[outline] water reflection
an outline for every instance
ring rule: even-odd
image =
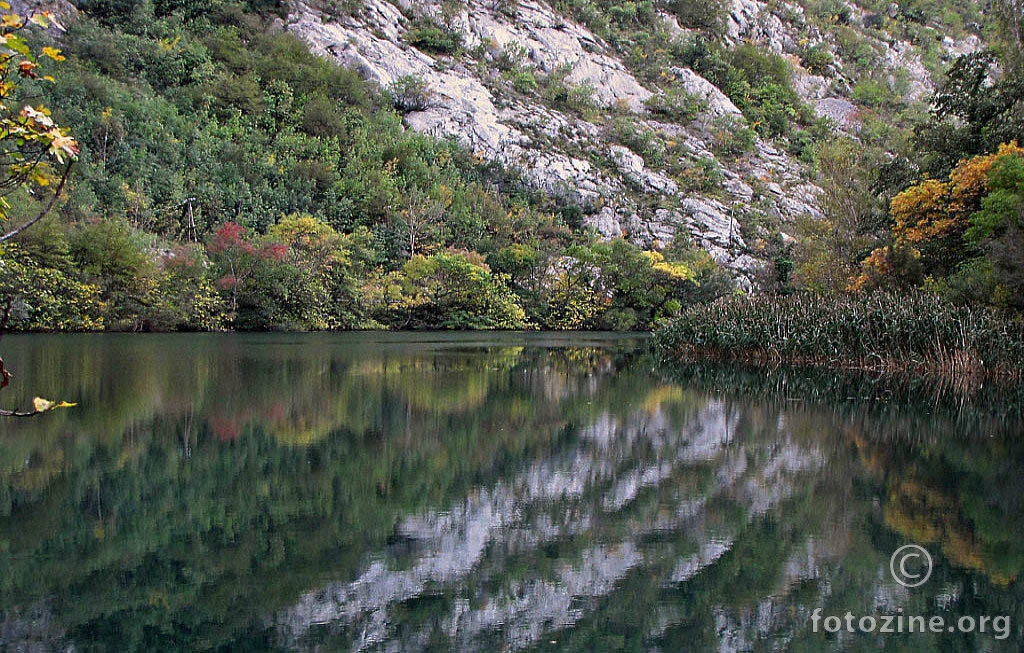
[[[29,422],[0,422],[0,647],[209,648],[360,650],[610,650],[893,649],[1018,650],[1020,642],[1022,546],[1020,422],[1007,410],[868,409],[865,404],[794,395],[801,382],[816,391],[830,384],[754,375],[762,382],[703,374],[672,380],[656,370],[635,340],[597,336],[354,335],[21,337],[4,340],[6,357],[21,381],[4,402],[28,401],[32,393],[80,402],[82,407]],[[811,632],[809,614],[817,607],[836,615],[902,609],[908,614],[1011,614],[1014,633],[1005,642],[981,635],[831,635]],[[905,541],[926,545],[938,561],[934,578],[910,592],[887,576],[888,555]]]

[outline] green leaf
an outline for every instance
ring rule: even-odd
[[[6,47],[26,57],[30,57],[31,51],[25,40],[20,35],[9,33],[4,36]]]

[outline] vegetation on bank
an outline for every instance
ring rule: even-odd
[[[681,385],[737,399],[754,397],[789,405],[800,402],[824,408],[845,417],[867,414],[874,416],[899,416],[893,429],[883,437],[897,440],[910,434],[929,434],[941,440],[942,434],[976,426],[980,417],[988,422],[982,432],[1004,432],[1015,437],[1024,412],[1024,384],[1018,379],[995,383],[976,378],[939,376],[926,374],[878,372],[805,366],[745,364],[733,361],[694,360],[661,367],[668,377]],[[908,429],[905,419],[909,415],[921,422]]]
[[[701,358],[757,363],[780,363],[977,377],[1020,377],[1024,362],[1021,310],[1024,306],[1024,151],[1019,144],[1024,141],[1024,46],[1018,37],[1023,17],[992,11],[993,48],[960,57],[950,65],[933,96],[930,113],[913,121],[912,128],[879,132],[865,119],[857,141],[851,139],[817,147],[815,159],[824,217],[790,226],[794,240],[780,249],[774,261],[775,281],[763,297],[734,297],[690,308],[659,335],[662,352],[672,359]]]
[[[963,376],[1020,376],[1024,366],[1024,322],[984,307],[957,306],[925,292],[891,293],[878,292],[843,296],[816,296],[812,295],[733,297],[689,309],[669,327],[658,334],[657,345],[666,356],[677,359],[705,358],[726,361],[792,364],[889,371],[910,371]]]
[[[53,80],[18,79],[17,98],[40,97],[77,138],[81,148],[67,187],[49,218],[2,245],[0,295],[16,297],[8,326],[17,330],[129,330],[445,328],[647,329],[691,303],[730,291],[728,277],[709,256],[682,241],[655,255],[625,241],[603,243],[582,224],[580,208],[565,200],[531,193],[514,172],[480,161],[453,143],[405,131],[401,123],[402,88],[381,89],[309,51],[297,37],[273,29],[284,6],[220,1],[214,3],[82,2],[82,14],[61,38],[61,63]],[[51,174],[45,187],[12,195],[11,224],[38,213],[57,180]],[[48,43],[39,32],[29,38]]]
[[[11,89],[12,105],[39,97],[77,138],[75,170],[50,217],[1,246],[0,296],[15,297],[7,326],[24,330],[145,330],[415,328],[650,329],[693,305],[733,292],[728,275],[683,238],[654,254],[624,240],[602,242],[581,223],[582,209],[563,199],[531,193],[514,172],[480,161],[456,145],[403,130],[400,114],[424,99],[413,79],[384,90],[309,52],[300,40],[275,28],[286,4],[221,0],[211,3],[89,0],[52,54],[63,62],[53,77],[22,75]],[[790,62],[747,43],[730,48],[721,40],[725,3],[617,3],[557,2],[555,8],[587,23],[624,56],[639,77],[663,90],[648,106],[653,114],[686,121],[698,110],[692,98],[673,86],[672,66],[689,66],[715,82],[744,112],[746,119],[724,130],[719,155],[741,157],[754,146],[754,133],[779,140],[813,166],[823,188],[824,219],[783,227],[766,214],[740,225],[752,255],[772,262],[759,277],[763,291],[841,293],[854,289],[926,288],[954,300],[1021,308],[1016,219],[1006,209],[1021,206],[1019,151],[1009,144],[1024,132],[1012,39],[953,64],[930,117],[911,129],[903,118],[892,132],[878,129],[889,117],[886,101],[864,112],[859,142],[822,143],[827,131],[795,93]],[[666,154],[660,165],[658,140],[615,115],[607,126],[654,165],[677,174],[682,189],[706,191],[722,182],[722,170],[709,158],[690,168]],[[833,2],[807,7],[809,22],[829,29],[841,59],[870,71],[880,54],[859,56],[849,37],[851,17]],[[53,169],[10,195],[10,224],[24,223],[52,201],[61,170]],[[406,38],[452,58],[471,56],[436,25],[421,23]],[[956,193],[957,160],[979,156],[969,203]],[[902,15],[865,28],[894,34],[919,21],[907,6]],[[528,92],[561,97],[560,73],[527,82]],[[823,74],[833,72],[823,45],[803,53],[804,64]],[[700,31],[685,38],[672,34],[654,9],[670,11],[682,24]],[[900,199],[947,176],[944,189],[926,203]],[[1007,72],[1003,77],[985,75],[997,57]],[[341,2],[339,12],[359,11],[359,3]],[[50,42],[41,35],[25,33],[34,46]],[[512,56],[506,74],[524,73]],[[515,14],[515,3],[503,3],[499,10]]]

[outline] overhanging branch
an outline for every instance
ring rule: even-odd
[[[0,243],[4,242],[16,236],[41,220],[49,213],[55,204],[63,189],[69,176],[74,161],[69,161],[65,169],[62,177],[53,195],[47,204],[39,214],[34,218],[0,237]]]

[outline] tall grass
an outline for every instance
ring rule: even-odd
[[[656,342],[663,355],[673,359],[701,359],[809,365],[870,370],[917,371],[962,377],[1020,376],[1024,364],[1024,323],[992,309],[956,305],[922,292],[823,297],[815,295],[730,297],[689,309],[657,335]]]

